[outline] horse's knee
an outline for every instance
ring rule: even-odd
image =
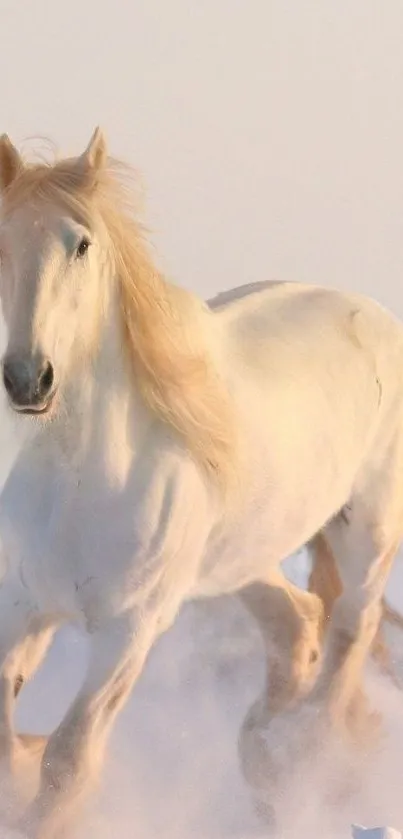
[[[62,733],[57,731],[49,738],[42,757],[41,768],[41,785],[43,791],[57,793],[64,791],[76,780],[84,780],[86,771],[84,755],[82,750],[77,750],[74,737],[67,737]]]
[[[74,762],[71,754],[64,753],[59,750],[49,749],[49,743],[43,755],[41,769],[41,781],[42,791],[51,792],[59,792],[66,787],[68,781],[74,773]]]
[[[15,679],[14,682],[14,697],[17,698],[23,686],[25,680],[22,674],[18,674]]]
[[[127,695],[127,689],[125,684],[118,684],[116,688],[112,691],[110,696],[107,701],[105,709],[107,715],[115,713],[120,707],[123,703]]]

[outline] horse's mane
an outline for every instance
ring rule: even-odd
[[[199,462],[227,488],[235,468],[234,418],[229,394],[219,375],[206,339],[206,332],[214,316],[199,299],[166,281],[155,266],[145,240],[144,229],[138,219],[127,177],[134,173],[119,161],[109,160],[106,168],[96,174],[96,184],[88,184],[80,172],[76,159],[66,159],[52,164],[42,162],[26,165],[7,190],[2,201],[4,214],[27,201],[52,202],[66,207],[77,219],[90,227],[95,212],[99,214],[109,234],[119,286],[123,342],[143,397],[152,411],[177,431]]]

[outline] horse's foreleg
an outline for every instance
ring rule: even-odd
[[[14,696],[16,700],[24,685],[33,677],[43,660],[48,650],[56,629],[56,624],[41,616],[36,616],[30,621],[27,635],[17,646],[13,655],[9,657],[8,663],[5,667],[5,675],[9,682],[14,685]],[[37,759],[44,750],[47,740],[45,735],[34,735],[23,733],[18,733],[18,742],[24,751]]]
[[[7,805],[7,814],[3,814],[6,818],[10,816],[11,808],[31,793],[31,781],[36,781],[32,769],[39,765],[39,760],[45,746],[46,738],[26,735],[18,736],[14,729],[13,721],[16,698],[25,680],[33,673],[46,651],[52,634],[49,626],[37,612],[32,603],[29,591],[23,584],[18,574],[6,573],[0,584],[0,761],[6,772],[2,777],[2,801]]]
[[[91,789],[101,769],[105,745],[114,720],[126,701],[136,680],[141,672],[148,652],[157,634],[157,622],[154,618],[146,619],[135,625],[131,614],[115,619],[91,635],[90,659],[87,674],[83,685],[65,718],[49,739],[42,759],[40,791],[25,815],[22,826],[32,836],[48,839],[59,836],[74,818],[77,808]]]
[[[13,574],[6,574],[0,585],[0,755],[11,758],[16,741],[16,737],[13,729],[13,713],[16,696],[22,684],[20,667],[21,661],[24,657],[24,649],[31,622],[35,620],[35,616],[29,592],[22,584],[18,576]]]
[[[29,624],[28,634],[18,647],[18,653],[15,655],[13,663],[14,672],[10,674],[10,678],[14,678],[14,692],[15,698],[17,698],[23,686],[36,672],[43,660],[48,650],[57,627],[53,621],[51,624],[47,618],[40,616],[36,616]]]

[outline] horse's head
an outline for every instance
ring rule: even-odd
[[[165,281],[152,259],[137,216],[138,205],[127,190],[126,167],[107,158],[105,142],[98,128],[83,155],[51,164],[26,165],[7,137],[0,138],[0,253],[1,259],[0,294],[9,340],[3,360],[3,382],[13,410],[43,416],[61,404],[76,405],[77,384],[80,396],[96,370],[100,388],[123,382],[136,390],[148,410],[174,428],[204,467],[224,484],[233,480],[235,458],[235,437],[232,402],[215,367],[210,313],[197,298]],[[125,374],[119,378],[118,369],[122,358]]]
[[[101,132],[97,129],[84,153],[79,157],[49,166],[43,164],[27,166],[6,135],[0,138],[0,189],[2,196],[0,239],[1,266],[0,287],[2,306],[8,334],[8,344],[3,360],[3,381],[11,406],[17,411],[36,415],[49,413],[58,391],[68,374],[79,375],[79,363],[96,334],[96,320],[102,304],[102,280],[109,263],[105,226],[93,206],[92,196],[106,161],[106,146]]]

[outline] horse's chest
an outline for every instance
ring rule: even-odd
[[[141,568],[137,568],[136,558],[137,552],[135,518],[127,503],[118,503],[104,494],[90,498],[77,492],[66,507],[55,514],[48,541],[48,558],[52,568],[53,597],[62,597],[71,604],[72,610],[83,612],[89,621],[92,615],[100,617],[121,609],[125,601],[129,602],[135,587],[141,585]]]
[[[27,458],[27,462],[22,459],[11,473],[2,492],[0,502],[0,528],[2,545],[8,556],[9,564],[14,565],[30,555],[33,564],[37,565],[46,552],[51,537],[50,526],[55,509],[61,500],[61,484],[54,472],[50,472],[46,469],[38,469],[35,460]]]
[[[70,475],[60,475],[54,470],[38,472],[23,469],[11,476],[2,495],[0,509],[0,529],[3,545],[11,564],[21,566],[23,578],[39,607],[45,611],[56,611],[69,617],[77,618],[102,608],[107,611],[111,608],[111,601],[117,598],[121,604],[129,567],[133,562],[134,528],[126,507],[114,503],[105,495],[80,493],[80,482]]]

